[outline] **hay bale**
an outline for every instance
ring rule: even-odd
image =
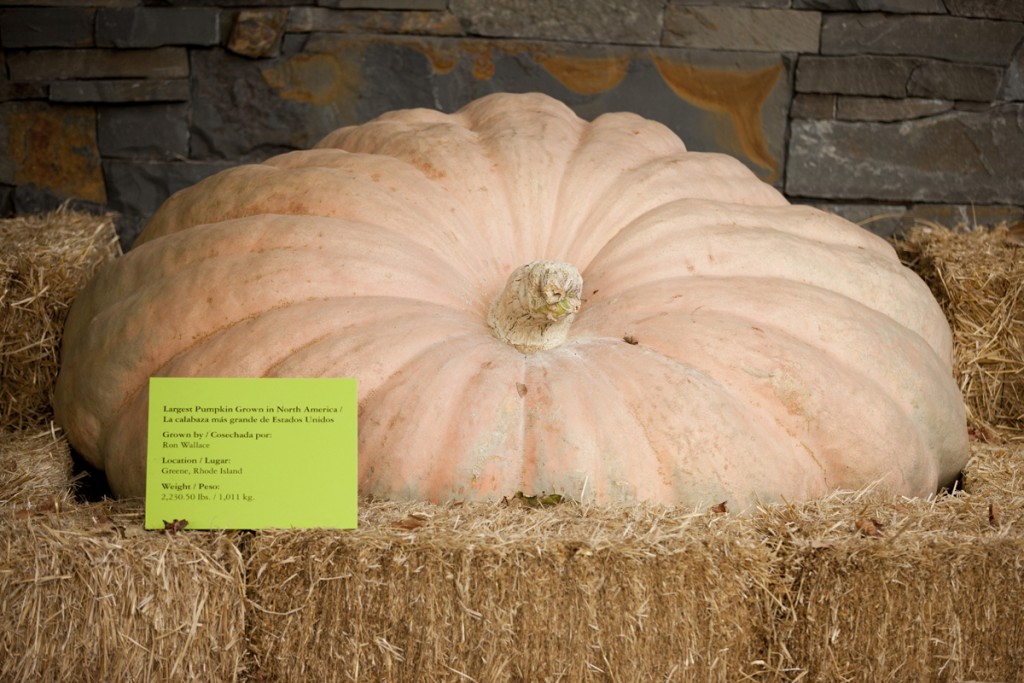
[[[10,508],[0,508],[0,546],[5,553],[0,572],[0,681],[102,682],[119,681],[237,681],[244,657],[245,592],[244,563],[231,534],[182,532],[172,536],[142,530],[142,507],[110,503],[73,507],[60,513],[14,514]]]
[[[1024,236],[1005,227],[951,230],[937,226],[921,224],[915,227],[895,243],[904,261],[928,283],[950,321],[954,338],[954,366],[967,407],[969,424],[977,434],[989,438],[1002,431],[1011,438],[1024,439]]]
[[[1024,572],[1020,571],[1024,548],[1024,519],[1019,510],[992,521],[986,500],[964,494],[946,495],[931,501],[907,500],[864,492],[833,496],[817,502],[764,510],[759,521],[768,539],[780,545],[787,575],[780,595],[778,638],[767,658],[778,668],[786,670],[790,680],[869,681],[1002,681],[1021,680],[1020,656],[1024,649],[1024,632],[1018,627],[1024,617]]]
[[[971,457],[964,469],[963,478],[963,489],[975,498],[990,501],[1009,510],[1017,509],[1024,510],[1024,442],[1012,442],[1004,444],[972,443]]]
[[[65,438],[57,432],[35,430],[15,433],[0,432],[0,507],[12,507],[31,512],[37,510],[59,510],[71,504],[74,483],[73,466],[68,444]]]
[[[67,312],[73,299],[100,266],[117,256],[120,251],[111,215],[99,216],[60,209],[49,214],[0,220],[0,430],[24,430],[47,424],[52,416],[51,398],[59,360],[59,344]]]
[[[307,531],[261,532],[254,537],[249,560],[253,661],[264,680],[386,681],[597,680],[741,680],[764,673],[762,654],[775,603],[770,588],[779,570],[774,552],[747,533],[741,521],[728,515],[647,508],[589,508],[568,504],[538,510],[492,505],[444,507],[373,502],[361,506],[359,529],[345,532]]]

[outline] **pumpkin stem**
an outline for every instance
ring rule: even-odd
[[[524,353],[531,353],[560,345],[567,337],[570,326],[581,304],[582,278],[578,270],[571,264],[552,261],[538,260],[517,268],[510,276],[504,288],[493,301],[488,314],[488,321],[496,337]]]

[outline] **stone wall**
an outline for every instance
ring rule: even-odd
[[[0,11],[0,145],[0,213],[30,213],[73,197],[80,206],[109,208],[122,213],[121,230],[127,244],[145,219],[170,193],[224,167],[311,145],[327,132],[395,108],[421,106],[451,110],[488,92],[538,90],[560,98],[588,119],[610,110],[631,110],[669,125],[692,149],[732,153],[794,200],[824,206],[856,220],[886,214],[869,227],[888,235],[916,216],[942,223],[1015,221],[1024,216],[1024,4],[1019,0],[432,0],[72,0],[8,0]]]

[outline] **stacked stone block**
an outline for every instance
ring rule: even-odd
[[[612,110],[631,110],[669,125],[695,150],[729,152],[796,201],[820,205],[857,220],[886,214],[870,226],[888,234],[919,217],[943,223],[1017,221],[1024,215],[1024,3],[1016,0],[598,0],[575,4],[556,0],[105,0],[13,0],[0,9],[0,171],[0,213],[31,213],[65,200],[120,211],[125,243],[168,194],[223,168],[311,145],[329,131],[399,107],[422,106],[452,110],[487,92],[539,90],[560,98],[587,119]]]

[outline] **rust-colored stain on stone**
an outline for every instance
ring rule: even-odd
[[[713,69],[702,69],[691,64],[675,62],[652,55],[652,60],[663,79],[678,96],[707,110],[724,113],[731,117],[738,145],[751,161],[771,171],[770,180],[778,179],[780,171],[779,161],[769,152],[761,121],[761,111],[768,97],[779,81],[784,69],[781,64],[750,72],[737,72]]]
[[[652,64],[670,92],[691,106],[708,113],[707,119],[720,146],[764,170],[763,179],[774,183],[781,175],[781,161],[771,151],[762,119],[764,107],[782,79],[785,69],[781,61],[762,68],[711,68],[687,62],[684,57],[657,51],[611,50],[578,54],[561,46],[535,41],[492,41],[473,39],[446,40],[429,37],[404,37],[396,44],[403,48],[415,50],[426,58],[435,74],[442,76],[465,68],[476,81],[487,81],[495,78],[502,57],[525,62],[521,67],[532,69],[535,64],[571,92],[586,96],[599,95],[619,88],[640,60],[642,68]],[[396,41],[378,35],[351,42],[324,43],[325,52],[302,53],[273,63],[263,68],[263,78],[282,98],[315,105],[342,106],[357,101],[362,79],[362,58],[370,46],[377,44],[395,46]],[[354,112],[344,112],[343,119],[354,119]]]
[[[493,55],[494,51],[494,46],[482,43],[473,42],[461,43],[461,51],[471,57],[472,61],[472,75],[475,80],[488,80],[494,76],[495,68]]]
[[[704,68],[689,63],[675,61],[660,55],[645,55],[654,64],[666,85],[680,98],[701,109],[725,115],[731,124],[723,142],[741,152],[753,163],[769,171],[768,182],[780,178],[780,162],[769,150],[761,118],[762,109],[783,75],[784,67],[781,63],[751,71]],[[540,43],[512,41],[490,42],[473,40],[444,45],[425,39],[411,44],[428,58],[435,73],[444,74],[454,70],[466,55],[472,60],[472,76],[478,80],[488,80],[495,75],[495,56],[499,53],[511,56],[526,55],[569,90],[582,95],[595,95],[616,89],[627,76],[633,57],[628,55],[608,56],[585,56],[569,55]]]
[[[408,11],[396,13],[400,18],[398,33],[455,36],[459,35],[462,29],[457,17],[447,12],[425,11]]]
[[[433,71],[437,74],[448,74],[458,66],[464,55],[468,55],[473,61],[472,75],[476,80],[486,80],[494,75],[493,55],[494,45],[476,41],[460,41],[456,43],[443,43],[433,40],[425,39],[410,41],[404,44],[415,49],[425,56],[430,63]]]
[[[8,119],[8,148],[12,153],[15,171],[15,184],[31,185],[50,190],[61,197],[75,197],[102,204],[106,202],[105,186],[97,148],[95,115],[90,108],[60,108],[13,112]]]
[[[587,58],[538,53],[534,52],[533,59],[568,89],[578,94],[589,95],[599,94],[617,87],[627,74],[631,60],[627,57]]]
[[[433,41],[420,41],[411,44],[428,58],[435,73],[446,74],[456,68],[465,56],[472,62],[471,74],[475,80],[488,80],[495,75],[495,55],[502,54],[512,57],[525,54],[568,89],[579,94],[591,95],[605,92],[618,86],[627,74],[630,62],[630,57],[583,57],[566,55],[539,44],[515,41],[505,41],[497,43],[482,41],[459,41],[457,45],[440,45]]]
[[[327,105],[353,98],[358,89],[359,79],[358,65],[341,61],[333,54],[298,54],[285,61],[273,65],[263,70],[262,75],[266,83],[278,90],[282,98],[318,105]]]
[[[407,42],[410,47],[414,48],[426,57],[430,63],[433,70],[436,74],[446,74],[450,72],[457,66],[460,59],[460,50],[453,45],[442,45],[435,41],[425,40]]]

